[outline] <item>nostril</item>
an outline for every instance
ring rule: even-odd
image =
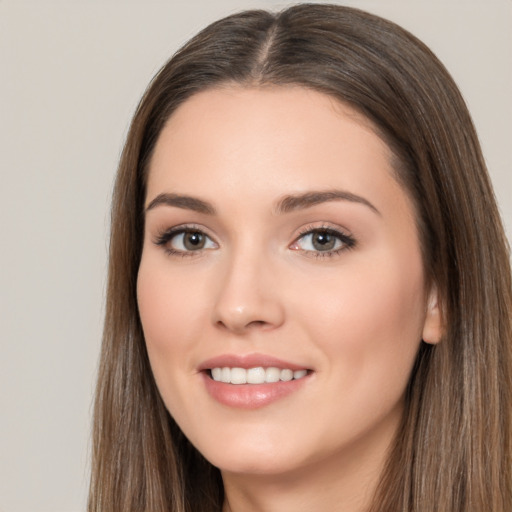
[[[230,331],[239,332],[239,333],[248,332],[252,330],[264,329],[267,327],[271,327],[271,325],[267,322],[260,320],[251,321],[247,323],[239,322],[241,323],[230,322],[226,322],[219,320],[216,325],[222,329],[226,329]]]
[[[251,326],[255,326],[257,327],[266,325],[266,322],[259,320],[258,320],[250,322],[247,326],[249,327]]]

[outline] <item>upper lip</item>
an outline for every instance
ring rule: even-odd
[[[307,366],[302,365],[283,360],[269,355],[254,353],[243,355],[229,354],[224,354],[209,359],[202,362],[198,368],[199,371],[203,371],[220,367],[242,368],[246,369],[258,367],[276,367],[282,369],[290,369],[294,371],[308,369]]]

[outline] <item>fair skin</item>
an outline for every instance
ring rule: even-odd
[[[369,501],[402,414],[404,392],[421,339],[434,343],[440,339],[440,325],[435,294],[426,287],[413,207],[405,191],[394,178],[389,149],[359,114],[322,94],[297,87],[246,88],[227,86],[198,93],[179,107],[160,134],[151,162],[147,188],[143,253],[138,278],[138,302],[152,370],[165,405],[190,440],[210,462],[221,469],[226,491],[225,512],[295,512],[317,510],[362,512]],[[292,381],[239,384],[212,380],[212,375],[225,367],[257,368],[256,374],[270,367],[298,372]]]

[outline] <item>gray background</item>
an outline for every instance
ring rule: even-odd
[[[150,1],[109,0],[75,1],[0,1],[0,156],[1,188],[0,217],[2,240],[0,255],[1,325],[0,390],[0,512],[84,511],[86,502],[88,445],[92,396],[101,332],[107,245],[109,199],[114,173],[130,117],[148,81],[175,49],[211,20],[247,7],[283,8],[289,2],[228,0]],[[438,54],[459,84],[468,103],[480,135],[510,239],[512,231],[512,0],[373,0],[337,2],[362,8],[397,21],[425,41]]]

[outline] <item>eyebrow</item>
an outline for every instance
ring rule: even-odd
[[[367,207],[380,216],[381,214],[377,208],[370,202],[366,199],[360,196],[344,190],[329,190],[327,191],[312,191],[297,195],[287,195],[278,202],[276,209],[277,214],[283,214],[302,209],[309,208],[322,203],[343,200],[361,204]]]
[[[200,213],[209,215],[213,215],[217,212],[211,203],[194,197],[169,193],[161,193],[152,200],[146,208],[146,212],[158,206],[165,205],[194,211]]]
[[[361,204],[369,208],[379,215],[381,215],[378,209],[366,199],[360,196],[347,191],[339,190],[330,190],[326,191],[312,191],[301,194],[293,195],[288,195],[279,200],[275,208],[276,214],[285,214],[294,211],[309,208],[322,203],[343,200]],[[190,196],[167,193],[161,193],[152,200],[146,208],[146,212],[157,207],[162,205],[191,210],[202,214],[211,215],[216,215],[216,210],[212,204],[204,200]]]

